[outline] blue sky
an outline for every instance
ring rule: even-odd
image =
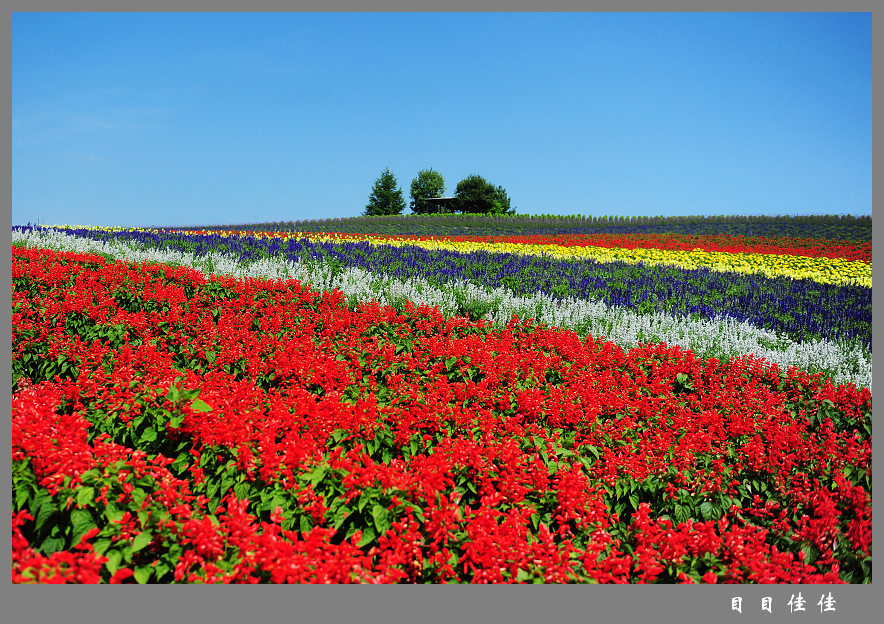
[[[12,223],[144,226],[222,224],[355,216],[362,214],[374,181],[389,166],[408,200],[410,183],[420,169],[431,167],[444,175],[448,195],[463,177],[476,173],[507,190],[518,213],[606,215],[789,214],[872,214],[872,14],[737,13],[733,14],[553,13],[549,14],[293,13],[247,14],[168,13],[84,14],[12,14]]]

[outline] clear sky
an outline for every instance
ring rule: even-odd
[[[475,173],[506,189],[518,213],[603,215],[872,214],[872,14],[716,13],[437,14],[407,13],[131,14],[12,14],[12,223],[144,226],[240,223],[354,216],[362,214],[375,179],[389,166],[409,200],[410,182],[423,167],[443,174],[449,196],[462,178]]]

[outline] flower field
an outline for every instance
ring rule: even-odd
[[[186,228],[192,231],[202,229],[238,231],[333,233],[433,236],[518,235],[547,235],[598,234],[611,235],[634,234],[665,234],[713,236],[726,235],[746,237],[783,237],[804,239],[850,241],[870,241],[872,237],[871,216],[829,215],[785,216],[756,215],[744,216],[659,216],[655,217],[528,215],[425,214],[319,219],[283,222],[219,225]]]
[[[778,240],[760,239],[754,244],[739,244],[722,237],[711,240],[706,237],[643,236],[475,237],[419,237],[413,236],[315,235],[255,232],[242,233],[197,231],[188,234],[199,236],[242,236],[344,243],[355,241],[367,241],[373,247],[415,247],[420,249],[453,251],[458,253],[487,252],[494,254],[514,254],[572,260],[590,260],[603,263],[620,262],[650,265],[670,265],[689,269],[704,268],[725,272],[758,273],[772,277],[785,276],[797,279],[811,279],[819,283],[871,285],[871,242],[856,247],[836,244],[820,247],[810,246],[814,241],[798,240],[778,244]]]
[[[871,583],[871,242],[688,234],[613,234],[450,236],[41,228],[12,228],[12,582],[71,583]]]

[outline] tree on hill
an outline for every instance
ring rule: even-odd
[[[419,171],[417,176],[411,181],[411,194],[412,200],[410,206],[414,214],[426,214],[440,211],[440,207],[426,201],[427,198],[437,198],[443,196],[445,189],[445,184],[443,176],[431,168]]]
[[[479,175],[471,175],[457,183],[455,195],[458,199],[457,206],[459,211],[465,213],[490,214],[511,214],[515,212],[510,203],[510,199],[502,186],[496,187]]]
[[[389,215],[401,214],[405,207],[406,203],[403,197],[401,188],[398,188],[398,182],[394,176],[387,167],[375,182],[369,198],[369,202],[366,206],[364,216]]]

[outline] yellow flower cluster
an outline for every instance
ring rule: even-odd
[[[791,277],[797,279],[811,279],[820,283],[844,285],[852,283],[872,288],[872,262],[773,254],[711,252],[698,249],[690,251],[647,249],[606,248],[591,246],[528,245],[512,243],[456,242],[442,239],[426,240],[403,240],[394,238],[355,236],[350,240],[366,240],[374,245],[417,246],[426,249],[440,249],[465,253],[482,250],[491,252],[549,256],[558,259],[583,259],[601,262],[617,262],[642,263],[649,265],[669,265],[689,269],[703,268],[725,272],[756,273],[771,277]],[[308,238],[314,241],[343,241],[349,238],[341,235],[305,234],[294,234],[298,238]]]
[[[136,232],[134,231],[153,233],[158,233],[162,230],[154,228],[131,227],[113,226],[101,226],[79,225],[52,225],[47,227],[59,229],[73,229],[93,231],[114,232]]]
[[[120,231],[139,231],[144,230],[144,228],[111,226],[107,227],[103,226],[75,225],[69,225],[60,225],[44,226],[46,227],[64,229],[77,229],[93,231],[122,232]]]

